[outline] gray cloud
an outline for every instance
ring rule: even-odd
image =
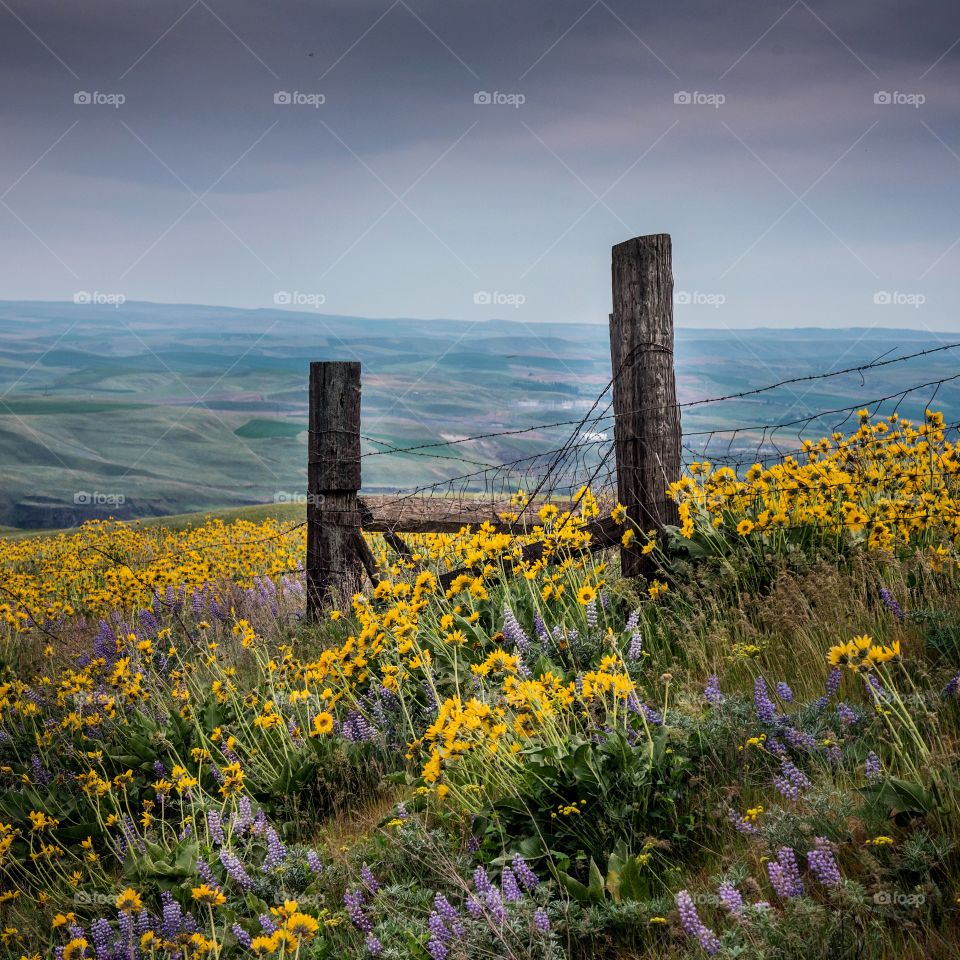
[[[166,4],[5,0],[0,6],[0,117],[5,144],[0,166],[0,255],[9,266],[0,297],[56,299],[89,288],[123,291],[129,298],[265,306],[278,288],[320,292],[334,313],[481,318],[472,296],[479,289],[524,293],[517,320],[604,320],[610,245],[632,234],[664,230],[675,234],[677,288],[725,293],[723,309],[682,308],[681,323],[740,325],[813,323],[954,326],[949,278],[960,252],[955,214],[960,168],[956,115],[960,14],[954,5],[841,2],[630,5],[621,0],[543,3],[331,2],[182,0]],[[872,294],[886,288],[926,292],[924,310],[877,309]],[[324,94],[323,107],[274,104],[277,90]],[[121,108],[73,103],[77,90],[124,95]],[[523,95],[522,107],[474,104],[480,90]],[[876,92],[924,95],[923,106],[873,103]],[[678,91],[725,97],[721,107],[673,102]]]

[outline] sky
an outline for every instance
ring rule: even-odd
[[[312,310],[340,315],[605,323],[610,307],[610,246],[633,236],[667,231],[673,238],[677,323],[694,327],[851,326],[960,330],[953,279],[960,265],[960,6],[946,0],[833,0],[631,3],[621,0],[272,0],[165,0],[0,0],[0,299],[72,300],[79,297]]]

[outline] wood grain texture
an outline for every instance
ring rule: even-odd
[[[308,619],[317,619],[323,610],[334,604],[342,604],[361,584],[365,559],[360,544],[361,514],[357,496],[361,483],[360,462],[360,364],[353,362],[315,362],[310,364],[307,523],[306,597]]]
[[[678,523],[677,506],[666,494],[667,486],[679,478],[681,465],[681,430],[673,361],[674,338],[672,252],[670,235],[662,234],[637,237],[612,247],[613,312],[610,318],[610,332],[614,407],[616,418],[614,434],[617,463],[618,495],[631,517],[641,528],[662,530],[665,525]],[[645,575],[651,566],[635,549],[620,551],[623,576]]]

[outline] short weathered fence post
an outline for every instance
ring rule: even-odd
[[[674,372],[673,284],[671,238],[666,233],[637,237],[612,247],[613,312],[610,317],[610,332],[615,422],[614,430],[619,500],[627,508],[628,516],[644,530],[662,530],[665,525],[678,523],[677,506],[666,494],[667,486],[681,477],[681,431]],[[650,565],[635,547],[621,550],[622,573],[627,578],[649,573]]]
[[[310,363],[309,404],[306,596],[308,618],[315,619],[321,610],[352,592],[358,582],[362,561],[360,546],[361,519],[357,499],[361,484],[360,431],[361,363],[359,362],[314,362]]]

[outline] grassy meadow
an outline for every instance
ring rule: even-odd
[[[863,414],[851,432],[810,444],[803,454],[743,472],[697,462],[673,489],[681,521],[658,540],[617,506],[623,547],[648,555],[651,575],[637,582],[619,578],[617,551],[591,551],[587,525],[600,511],[591,491],[581,490],[571,513],[549,502],[532,514],[521,491],[510,509],[524,529],[514,536],[489,527],[408,538],[414,557],[401,559],[373,535],[379,582],[336,599],[319,623],[305,621],[300,506],[140,523],[93,523],[64,533],[0,540],[0,955],[15,958],[391,958],[397,960],[748,958],[953,958],[960,933],[960,576],[960,459],[938,413],[917,423]],[[527,543],[542,544],[540,559],[522,558]],[[443,586],[444,572],[466,570]]]

